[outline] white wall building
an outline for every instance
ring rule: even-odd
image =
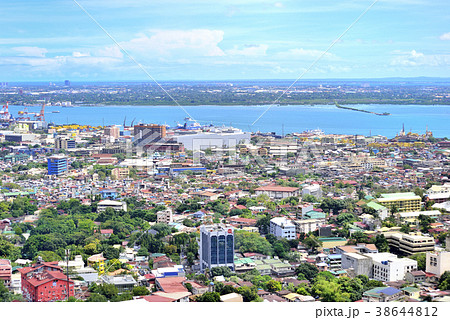
[[[432,252],[427,252],[426,255],[426,272],[432,273],[437,275],[440,276],[446,271],[450,271],[450,252],[444,251],[434,251]]]
[[[277,237],[278,238],[284,238],[289,240],[297,238],[296,237],[296,228],[293,222],[283,217],[278,217],[270,220],[270,233]]]
[[[101,212],[106,210],[107,208],[111,208],[115,210],[120,210],[127,211],[127,204],[124,202],[109,200],[103,200],[97,203],[97,212]]]
[[[296,231],[298,234],[303,233],[307,234],[308,233],[317,230],[322,223],[322,220],[316,219],[306,219],[304,220],[297,220],[293,222],[296,227]]]
[[[367,256],[371,257],[373,266],[372,269],[372,278],[376,280],[383,281],[393,281],[404,280],[406,273],[408,272],[417,270],[417,261],[407,258],[399,258],[395,255],[390,253],[383,252],[381,253],[367,254]]]
[[[309,195],[311,195],[317,198],[318,199],[322,198],[322,191],[320,185],[316,184],[312,184],[314,185],[308,185],[302,188],[302,196]]]
[[[173,222],[173,216],[172,211],[170,208],[166,208],[168,209],[157,212],[157,223],[162,223],[167,224]]]

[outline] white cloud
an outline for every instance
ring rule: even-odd
[[[446,41],[450,40],[450,32],[442,34],[439,38],[441,39],[439,40],[442,40]]]
[[[172,54],[188,56],[221,56],[226,55],[218,45],[223,39],[224,32],[220,30],[198,29],[192,30],[156,30],[150,37],[144,34],[127,42],[122,43],[125,49],[133,52],[144,53],[148,56],[168,55]]]
[[[232,49],[226,51],[227,54],[233,56],[237,55],[242,56],[265,56],[268,48],[268,45],[261,44],[263,45],[245,45],[244,48],[240,49],[236,46]]]
[[[450,63],[450,55],[427,55],[423,53],[415,51],[414,49],[409,52],[395,51],[392,53],[398,56],[391,60],[391,65],[396,66],[409,66],[413,67],[420,66],[429,66],[433,67],[444,66],[448,66]]]
[[[96,53],[99,56],[104,57],[119,58],[119,59],[123,58],[123,54],[119,47],[115,45],[114,46],[110,46],[97,50]]]
[[[72,56],[76,58],[82,57],[86,57],[90,56],[90,53],[83,53],[76,51],[72,53]]]
[[[45,57],[46,53],[48,52],[46,48],[33,47],[21,46],[23,47],[19,47],[11,48],[15,51],[17,51],[19,56],[30,57]]]
[[[291,49],[287,51],[283,52],[281,52],[277,55],[281,58],[287,59],[302,60],[307,60],[314,59],[320,57],[323,53],[323,51],[311,49],[295,48],[297,49]],[[340,58],[335,55],[328,52],[323,55],[322,59],[331,60],[340,60],[338,59]]]
[[[277,2],[273,5],[278,8],[283,8],[284,7],[283,3],[279,2]]]

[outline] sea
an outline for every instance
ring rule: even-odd
[[[337,134],[380,135],[392,138],[404,128],[406,132],[412,132],[422,134],[428,129],[437,138],[450,137],[450,105],[391,105],[387,104],[379,105],[350,105],[350,107],[380,113],[391,113],[387,116],[380,116],[373,114],[336,108],[336,105],[296,105],[270,106],[266,105],[254,106],[221,106],[213,105],[191,106],[81,106],[69,107],[47,106],[45,112],[46,122],[60,125],[67,124],[79,124],[96,126],[103,125],[127,125],[141,123],[150,123],[165,124],[172,127],[185,122],[185,118],[190,117],[202,125],[229,126],[237,127],[247,132],[275,132],[280,135],[295,132],[302,132],[308,130],[320,129],[327,134]],[[25,108],[18,106],[10,106],[10,111],[16,118],[19,111]],[[40,106],[27,107],[29,112],[39,112]]]

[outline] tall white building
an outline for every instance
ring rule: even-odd
[[[395,255],[387,252],[383,252],[381,253],[367,254],[372,260],[373,267],[372,268],[372,278],[376,280],[383,281],[393,281],[404,280],[406,273],[408,272],[417,270],[417,261],[407,258],[399,258]]]
[[[294,239],[296,239],[296,228],[293,222],[283,217],[278,217],[270,220],[270,233],[277,237],[278,238],[284,238],[289,240]]]
[[[231,225],[219,224],[215,224],[213,225],[202,225],[200,228],[200,246],[199,250],[200,260],[200,266],[202,271],[216,267],[226,266],[235,271],[234,260],[234,229]]]
[[[435,274],[440,277],[445,271],[450,271],[450,252],[444,251],[434,251],[432,252],[427,252],[426,255],[426,272],[432,273]],[[447,250],[450,249],[449,247]]]
[[[320,185],[316,184],[312,184],[314,185],[308,185],[302,188],[302,196],[309,195],[311,195],[317,198],[318,199],[322,198],[322,191]]]
[[[342,269],[353,269],[356,275],[367,275],[369,278],[385,282],[392,281],[404,280],[406,273],[417,270],[417,261],[407,258],[399,258],[395,255],[387,252],[377,253],[369,253],[365,254],[352,252],[346,252],[342,254]]]

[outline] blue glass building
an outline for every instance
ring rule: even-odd
[[[201,269],[203,272],[206,268],[210,269],[216,267],[224,266],[229,267],[233,272],[235,268],[234,263],[234,229],[231,225],[217,224],[212,225],[203,225],[200,229],[200,259]]]
[[[66,157],[62,156],[52,156],[47,159],[48,163],[48,175],[60,175],[68,171],[68,162]]]

